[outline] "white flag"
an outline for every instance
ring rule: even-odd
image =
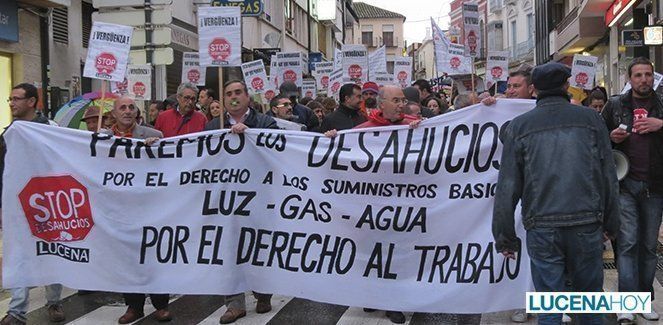
[[[83,76],[90,78],[122,82],[125,78],[133,31],[133,27],[129,26],[119,25],[94,21],[91,30],[87,55],[85,63]]]
[[[437,74],[447,73],[449,75],[456,75],[469,74],[473,73],[472,64],[472,58],[465,56],[465,47],[459,44],[451,43],[431,17],[435,55]]]
[[[343,56],[342,51],[336,48],[334,50],[334,70],[342,68],[342,60]]]
[[[182,72],[181,83],[189,82],[199,86],[205,86],[206,72],[206,68],[200,66],[199,61],[199,52],[183,52]]]
[[[364,45],[342,45],[343,58],[342,65],[344,82],[352,82],[361,85],[368,80],[368,53]]]
[[[596,66],[598,58],[594,56],[587,56],[578,54],[574,54],[573,63],[571,71],[571,76],[569,80],[571,86],[584,89],[591,90],[594,86],[594,82],[596,71]]]
[[[241,65],[244,81],[247,87],[249,95],[261,94],[265,92],[268,84],[268,81],[263,61],[261,60],[257,60],[248,62]]]
[[[383,72],[387,72],[386,59],[386,49],[384,45],[369,55],[369,80],[374,82],[373,77],[375,73]]]
[[[394,70],[393,79],[401,88],[405,88],[410,86],[412,77],[412,57],[394,57]]]
[[[198,24],[199,44],[200,64],[203,66],[241,66],[241,15],[240,8],[235,6],[221,7],[198,7]]]
[[[486,80],[488,84],[488,88],[499,81],[506,81],[508,77],[509,72],[508,68],[509,62],[509,51],[489,51],[487,56],[486,71]]]

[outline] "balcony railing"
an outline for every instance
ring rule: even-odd
[[[534,49],[534,38],[530,38],[523,42],[518,43],[515,47],[510,47],[506,49],[510,54],[510,60],[522,60],[528,57],[533,55]]]
[[[493,13],[497,13],[501,12],[503,5],[503,1],[501,0],[489,0],[489,4],[490,12]]]

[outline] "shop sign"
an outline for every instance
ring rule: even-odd
[[[621,18],[624,13],[637,1],[635,0],[615,0],[611,6],[608,9],[605,16],[605,20],[606,26],[610,27]]]
[[[632,30],[622,30],[622,42],[623,46],[628,47],[639,47],[644,46],[644,35],[642,29],[636,29]]]
[[[644,34],[644,44],[647,45],[663,45],[663,26],[647,26],[649,27],[645,27],[643,32]]]
[[[16,1],[0,1],[0,40],[3,40],[11,42],[18,42],[18,10]]]
[[[209,3],[213,6],[236,6],[240,7],[241,16],[247,17],[256,16],[260,16],[263,12],[263,4],[262,0],[214,0]]]

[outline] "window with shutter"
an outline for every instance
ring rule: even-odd
[[[64,44],[68,44],[69,33],[68,28],[68,8],[57,8],[53,9],[52,15],[53,33],[53,41]]]

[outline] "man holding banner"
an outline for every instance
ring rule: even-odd
[[[607,131],[598,115],[590,110],[581,109],[569,103],[567,92],[569,86],[570,68],[554,61],[540,66],[533,70],[532,79],[538,95],[536,108],[515,118],[506,128],[494,206],[492,227],[497,251],[510,258],[515,258],[515,254],[522,251],[520,238],[516,236],[514,221],[515,206],[521,201],[524,226],[527,232],[527,249],[530,257],[533,282],[537,292],[566,292],[565,273],[571,279],[576,292],[601,292],[603,288],[603,249],[604,231],[609,236],[614,236],[619,228],[618,183]],[[539,324],[561,324],[562,314],[539,314]],[[582,324],[602,324],[601,315],[589,314],[580,314],[578,321]]]
[[[35,86],[27,83],[23,83],[14,87],[8,100],[10,109],[13,117],[15,121],[29,121],[37,123],[48,124],[49,122],[47,118],[41,115],[37,114],[36,107],[38,100],[38,91]],[[0,322],[2,325],[25,324],[29,301],[29,292],[30,288],[11,288],[11,299],[9,303],[7,314]],[[45,286],[49,320],[53,322],[65,321],[65,314],[61,302],[61,293],[63,288],[61,284],[51,284]],[[4,137],[0,136],[0,192],[2,192],[2,179],[4,172],[4,164],[6,151],[7,149],[5,144]]]

